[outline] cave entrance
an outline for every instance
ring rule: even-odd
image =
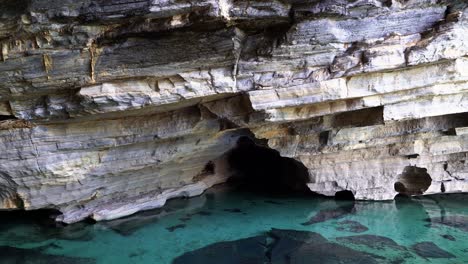
[[[300,162],[292,158],[282,157],[278,151],[256,143],[254,140],[246,136],[238,137],[235,147],[227,152],[223,155],[222,162],[218,161],[213,163],[215,171],[219,170],[218,165],[222,163],[225,171],[222,173],[230,175],[228,183],[237,187],[243,190],[274,194],[305,194],[312,193],[307,186],[309,179],[309,173],[307,168]]]
[[[11,120],[13,120],[18,119],[14,116],[10,115],[0,115],[0,121]]]
[[[427,172],[427,169],[414,166],[407,166],[399,176],[398,181],[394,184],[394,188],[397,193],[410,196],[413,195],[420,195],[424,193],[428,189],[432,182],[432,178],[430,176]]]
[[[335,193],[335,196],[334,196],[336,200],[340,200],[355,201],[354,193],[348,190],[342,190],[344,191],[339,191]]]

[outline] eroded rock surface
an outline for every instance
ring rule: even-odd
[[[0,209],[56,209],[63,213],[57,220],[70,223],[90,217],[96,220],[114,219],[142,210],[161,207],[169,198],[198,195],[214,184],[226,181],[233,172],[223,153],[233,148],[241,135],[256,138],[285,157],[301,162],[309,172],[308,188],[312,191],[331,196],[340,191],[351,191],[356,199],[384,200],[393,198],[399,190],[411,190],[411,194],[468,192],[468,10],[465,1],[393,1],[373,0],[366,1],[236,0],[171,1],[127,0],[112,1],[90,0],[70,1],[21,0],[17,1],[1,1],[0,22]],[[425,180],[420,188],[421,179],[405,178],[407,167],[424,170]]]

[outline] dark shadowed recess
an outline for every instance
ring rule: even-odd
[[[57,224],[54,220],[54,216],[61,214],[60,211],[52,209],[41,209],[37,210],[32,210],[28,211],[22,210],[0,210],[0,231],[4,230],[12,225],[23,224],[35,224],[45,226],[53,226]]]
[[[255,143],[251,138],[244,136],[238,139],[236,147],[231,150],[227,156],[227,161],[231,170],[235,171],[234,172],[230,182],[245,190],[253,191],[262,193],[279,194],[313,194],[306,185],[309,181],[309,173],[307,168],[301,163],[292,158],[282,157],[278,151],[269,148]]]
[[[88,241],[93,238],[93,231],[88,221],[84,221],[71,225],[66,225],[59,223],[54,220],[57,215],[61,214],[59,211],[51,209],[41,209],[28,211],[21,210],[9,211],[0,211],[0,231],[2,234],[3,239],[8,240],[22,239],[32,242],[39,242],[54,238],[58,239],[69,240]],[[18,227],[20,226],[30,231],[24,233],[26,237],[21,238],[21,235],[14,232],[8,232],[14,227]],[[12,239],[8,239],[10,235]]]
[[[17,119],[16,118],[15,116],[7,115],[0,115],[0,121],[11,120]]]
[[[420,195],[424,193],[430,186],[432,182],[432,178],[430,176],[427,172],[427,169],[414,166],[407,166],[399,176],[398,181],[394,185],[395,190],[400,194],[412,196],[410,195]]]
[[[352,192],[348,190],[343,190],[345,191],[339,191],[335,193],[335,199],[338,200],[345,200],[354,201],[355,199],[353,192]]]

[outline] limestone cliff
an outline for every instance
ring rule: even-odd
[[[55,208],[63,213],[57,220],[69,223],[91,217],[97,220],[111,219],[143,210],[162,206],[168,198],[197,195],[214,184],[224,181],[230,176],[222,154],[232,148],[240,134],[263,140],[284,157],[294,158],[309,169],[309,189],[328,196],[347,189],[358,199],[392,199],[398,191],[411,194],[468,191],[468,9],[465,1],[415,0],[140,0],[0,0],[0,209],[24,209]]]

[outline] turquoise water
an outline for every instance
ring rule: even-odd
[[[171,201],[162,209],[145,212],[123,219],[93,224],[80,223],[63,227],[51,226],[21,217],[2,214],[0,229],[0,263],[162,263],[231,263],[468,263],[468,195],[451,195],[429,196],[385,202],[354,202],[312,197],[269,197],[265,195],[237,192],[220,186],[199,197]],[[236,255],[250,255],[247,260],[236,260]],[[284,229],[281,234],[272,232],[271,229]],[[296,233],[290,230],[300,230],[308,232]],[[257,249],[255,245],[260,245],[263,250]],[[301,237],[307,233],[308,240]]]

